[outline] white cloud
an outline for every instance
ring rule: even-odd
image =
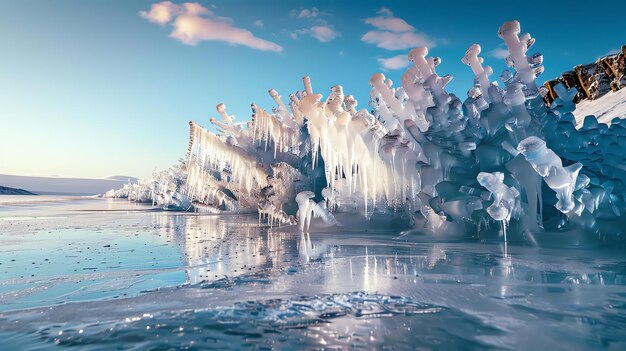
[[[162,25],[171,24],[172,30],[169,36],[180,41],[185,44],[193,46],[203,41],[221,41],[233,45],[242,45],[258,50],[280,52],[284,49],[279,44],[256,37],[253,33],[245,29],[233,26],[233,21],[229,18],[217,16],[210,10],[198,3],[186,3],[178,5],[168,1],[164,1],[152,5],[150,11],[141,11],[140,16],[151,22]]]
[[[374,44],[378,47],[390,50],[398,50],[412,48],[421,46],[425,46],[432,48],[436,46],[435,40],[423,33],[407,32],[403,33],[399,33],[384,31],[369,31],[360,39],[364,42],[370,44]]]
[[[313,26],[311,29],[311,36],[312,36],[321,42],[328,42],[332,40],[340,34],[328,26]]]
[[[379,16],[365,19],[365,23],[369,24],[381,30],[387,30],[395,32],[404,32],[411,31],[415,30],[415,28],[402,19],[388,15],[383,16]]]
[[[305,35],[309,35],[321,42],[325,43],[331,41],[341,34],[332,28],[325,19],[319,18],[323,15],[328,15],[322,12],[321,12],[315,7],[309,9],[303,9],[298,12],[295,10],[290,11],[290,16],[295,17],[298,19],[304,19],[305,21],[310,23],[311,27],[294,30],[288,32],[290,37],[293,39],[299,39],[300,36]]]
[[[260,20],[255,20],[253,23],[253,25],[256,27],[260,27],[258,28],[264,27],[264,23]]]
[[[319,14],[319,10],[315,7],[314,7],[310,9],[303,9],[298,13],[297,18],[299,19],[306,18],[317,17]],[[294,9],[291,13],[295,15],[295,10]]]
[[[381,65],[381,69],[386,70],[384,71],[391,70],[396,70],[404,68],[408,66],[409,62],[408,58],[406,54],[402,54],[389,58],[382,58],[377,60]]]
[[[487,51],[487,55],[492,57],[500,59],[504,59],[509,56],[509,52],[507,49],[501,48],[496,48],[492,50],[488,52]]]
[[[150,11],[141,11],[140,16],[152,22],[157,24],[164,25],[172,20],[173,17],[179,15],[181,10],[180,6],[173,3],[169,1],[164,1],[160,3],[152,4]]]
[[[436,46],[436,40],[425,33],[418,33],[415,28],[402,19],[394,16],[392,12],[387,8],[383,7],[376,13],[380,16],[365,19],[365,23],[375,26],[376,30],[369,31],[362,36],[361,41],[370,44],[374,44],[378,47],[390,50],[398,50],[411,48],[419,46],[426,46],[432,48]]]

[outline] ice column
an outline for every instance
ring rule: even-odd
[[[521,26],[517,20],[503,23],[498,32],[499,37],[503,39],[509,52],[509,55],[506,60],[508,66],[516,68],[516,78],[525,85],[529,94],[537,93],[537,88],[535,79],[543,70],[542,66],[531,67],[530,61],[526,56],[527,50],[531,47],[535,40],[527,33],[520,35]]]
[[[476,81],[480,84],[480,89],[482,93],[483,97],[487,103],[491,102],[491,101],[488,95],[488,90],[491,85],[489,77],[493,72],[490,66],[482,67],[483,58],[479,58],[478,55],[481,51],[481,48],[479,44],[473,44],[467,51],[465,55],[462,59],[462,62],[467,65],[470,66],[475,76]]]
[[[518,150],[532,166],[535,171],[542,177],[548,186],[556,192],[558,201],[556,205],[557,209],[564,213],[568,213],[573,210],[576,205],[573,196],[577,178],[582,164],[576,163],[566,167],[563,167],[561,158],[553,151],[547,147],[545,142],[537,137],[531,136],[521,141],[517,148]]]

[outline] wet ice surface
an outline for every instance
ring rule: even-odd
[[[599,347],[618,349],[626,348],[626,258],[623,247],[563,248],[538,248],[511,244],[505,257],[499,241],[464,240],[442,242],[431,237],[416,235],[398,236],[397,232],[342,231],[334,233],[319,232],[304,236],[289,228],[270,228],[259,224],[257,215],[202,215],[159,211],[147,206],[102,199],[76,199],[63,201],[28,203],[0,206],[0,337],[7,348],[47,349],[52,347],[86,349],[236,348],[241,349],[363,349],[466,348],[581,349]]]

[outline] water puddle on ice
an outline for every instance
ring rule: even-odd
[[[0,214],[0,256],[0,337],[7,349],[45,349],[56,346],[79,349],[201,349],[224,348],[247,349],[372,349],[387,346],[396,349],[463,349],[559,348],[573,349],[598,347],[625,348],[626,264],[622,248],[555,249],[531,247],[510,243],[506,257],[499,242],[461,241],[441,241],[418,235],[400,236],[395,232],[316,232],[301,236],[297,228],[260,226],[257,215],[199,215],[188,213],[151,211],[149,206],[129,208],[126,201],[92,200],[89,211],[78,210],[71,201],[9,210]]]

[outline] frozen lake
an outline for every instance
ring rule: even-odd
[[[613,244],[584,247],[542,248],[520,243],[509,244],[506,256],[499,240],[447,240],[417,235],[400,236],[394,231],[354,231],[316,232],[303,236],[292,228],[260,226],[256,215],[204,215],[162,211],[153,207],[114,200],[87,198],[35,197],[0,197],[0,337],[4,349],[47,349],[55,346],[79,349],[273,349],[416,349],[587,349],[591,348],[626,349],[626,249]]]

